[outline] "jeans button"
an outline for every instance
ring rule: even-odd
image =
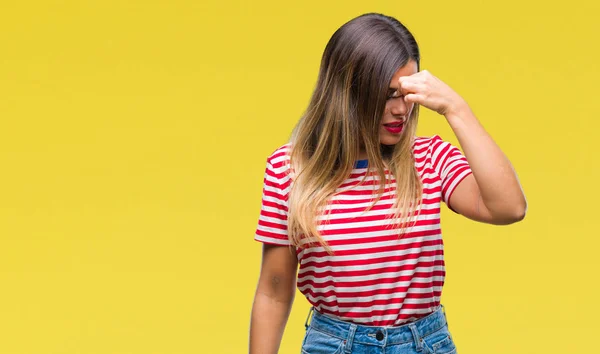
[[[380,341],[383,340],[384,336],[384,335],[379,329],[376,333],[376,339]]]

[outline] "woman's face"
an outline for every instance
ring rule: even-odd
[[[417,73],[417,63],[411,59],[407,64],[399,69],[394,75],[389,85],[388,97],[379,130],[380,143],[384,145],[394,145],[399,142],[406,122],[410,115],[414,105],[413,103],[407,104],[404,100],[404,96],[397,91],[399,84],[398,79],[403,76],[409,76]]]

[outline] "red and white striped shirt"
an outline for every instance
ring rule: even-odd
[[[445,277],[444,249],[440,225],[440,204],[449,200],[455,188],[471,171],[466,159],[459,149],[436,135],[430,138],[416,137],[413,147],[415,165],[423,184],[423,200],[420,214],[415,225],[401,238],[392,226],[398,223],[390,217],[395,196],[395,182],[387,185],[383,196],[371,210],[363,212],[375,199],[380,180],[372,172],[362,185],[356,186],[367,172],[367,160],[358,161],[350,176],[338,189],[345,191],[332,197],[326,208],[331,211],[327,223],[319,223],[317,228],[336,254],[330,255],[321,247],[296,248],[299,265],[297,287],[317,310],[345,321],[374,326],[396,326],[419,319],[434,311],[440,303]],[[268,159],[264,180],[262,204],[255,240],[268,244],[290,245],[287,235],[287,196],[291,185],[289,155],[290,143],[278,148]]]

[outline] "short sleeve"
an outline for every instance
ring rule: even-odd
[[[287,199],[289,190],[290,178],[285,172],[284,162],[278,162],[268,159],[264,176],[261,210],[255,235],[255,240],[263,243],[279,245],[290,245],[287,233],[287,226],[288,208]]]
[[[448,142],[442,140],[439,136],[435,135],[432,140],[432,164],[434,169],[441,179],[442,199],[449,206],[448,202],[455,189],[465,177],[472,173],[471,169],[466,158],[458,148]]]

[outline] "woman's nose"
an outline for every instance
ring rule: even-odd
[[[397,98],[393,99],[391,103],[390,112],[394,115],[405,116],[408,108],[402,96]]]

